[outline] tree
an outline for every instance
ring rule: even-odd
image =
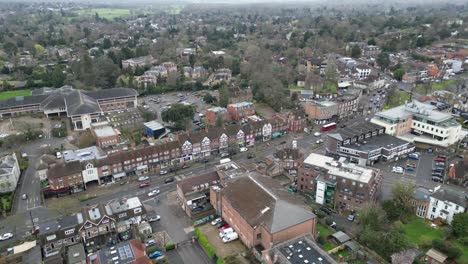
[[[224,107],[228,107],[227,106],[229,102],[229,93],[228,89],[226,85],[223,85],[219,90],[219,102],[220,106]]]
[[[377,62],[379,66],[380,66],[382,71],[386,69],[390,64],[390,62],[389,53],[385,52],[381,52],[378,56],[377,58]]]
[[[108,49],[112,47],[112,44],[110,39],[108,38],[104,38],[102,46],[102,49]]]
[[[196,56],[194,54],[190,54],[189,57],[189,62],[191,67],[193,68],[196,62]]]
[[[16,56],[15,55],[17,51],[17,47],[14,43],[10,42],[8,42],[3,45],[3,50],[4,48],[5,52],[12,56]]]
[[[396,69],[393,73],[393,77],[398,80],[401,81],[406,72],[405,68],[399,67],[401,68]]]
[[[193,118],[195,111],[193,106],[189,105],[177,104],[173,104],[172,107],[162,112],[161,115],[162,120],[166,122],[170,122],[174,123],[176,129],[182,130],[183,129],[187,128],[189,121]]]
[[[84,54],[80,62],[79,68],[78,79],[86,85],[89,86],[94,86],[96,81],[96,76],[94,71],[93,62],[91,58],[88,54]]]
[[[376,44],[376,42],[374,38],[370,38],[372,39],[369,39],[367,43],[368,45],[372,45],[375,46]]]
[[[231,67],[232,75],[236,75],[240,73],[240,63],[239,59],[234,59],[233,58]]]
[[[205,103],[209,104],[213,104],[211,103],[215,102],[216,98],[209,93],[206,93],[203,99]]]
[[[110,88],[115,86],[118,77],[120,73],[120,70],[118,66],[109,58],[105,56],[100,56],[96,61],[95,75],[96,77],[95,84],[97,87],[106,88]]]
[[[36,44],[34,45],[35,53],[38,57],[39,56],[43,54],[45,50],[45,49],[42,45],[38,44]]]
[[[53,86],[57,88],[61,87],[63,86],[65,82],[66,76],[63,72],[63,69],[61,65],[56,65],[58,66],[55,66],[54,70],[52,73],[51,81]]]
[[[351,50],[351,56],[355,58],[359,58],[361,56],[362,52],[359,46],[358,45],[354,45]]]
[[[377,204],[373,203],[369,203],[364,206],[359,213],[359,224],[363,229],[368,228],[375,231],[380,230],[382,229],[383,225],[386,221],[386,214],[384,210]]]
[[[451,223],[454,235],[460,238],[464,238],[468,237],[468,213],[466,212],[464,213],[458,213],[453,216],[453,219]]]

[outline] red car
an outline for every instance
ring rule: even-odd
[[[218,232],[222,232],[224,230],[228,228],[229,228],[231,227],[227,224],[223,226],[219,228],[218,227]]]
[[[439,158],[434,159],[435,162],[445,162],[445,158],[437,157]]]
[[[139,188],[144,188],[150,186],[150,182],[143,182],[145,183],[140,183],[139,186]]]

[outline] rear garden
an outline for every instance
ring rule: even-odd
[[[13,91],[9,91],[1,92],[0,95],[0,100],[5,100],[11,98],[13,98],[19,96],[27,96],[31,95],[31,90],[17,90]]]

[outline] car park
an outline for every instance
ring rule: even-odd
[[[160,193],[160,190],[152,190],[154,191],[150,191],[148,194],[148,196],[151,196],[149,197],[154,196]]]
[[[139,183],[140,182],[143,182],[149,180],[149,177],[147,176],[142,176],[138,178]]]
[[[139,186],[139,188],[144,188],[150,186],[150,182],[143,182],[145,183],[140,183]]]
[[[229,227],[230,228],[227,228],[223,230],[219,233],[219,237],[221,238],[225,236],[234,232],[233,228]]]
[[[403,174],[404,170],[403,167],[398,166],[394,166],[392,169],[393,174],[394,173]]]
[[[221,223],[223,220],[221,218],[218,218],[214,219],[212,222],[211,220],[211,225],[216,226],[216,224]]]

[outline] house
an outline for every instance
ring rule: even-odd
[[[192,71],[191,76],[192,79],[203,79],[207,77],[208,72],[204,67],[200,66],[195,66]]]
[[[101,264],[114,263],[120,260],[121,263],[134,264],[151,264],[153,263],[146,254],[146,246],[140,240],[136,239],[132,239],[132,240],[119,243],[111,248],[104,248],[92,253],[87,256],[87,264]]]
[[[255,114],[255,107],[253,103],[249,102],[239,102],[241,103],[230,104],[227,106],[227,110],[231,119],[234,120],[241,120],[250,116]]]
[[[41,182],[47,180],[47,170],[57,164],[60,160],[57,159],[56,156],[47,154],[43,154],[39,159],[37,159],[36,165],[35,170],[36,168],[36,175],[39,179]]]
[[[420,103],[416,101],[412,101],[403,105],[399,106],[377,113],[371,120],[371,122],[385,128],[385,133],[412,142],[437,146],[447,147],[456,143],[466,135],[461,129],[461,125],[449,114],[438,111],[436,106],[429,104]]]
[[[78,221],[78,232],[84,243],[88,246],[90,242],[94,242],[100,244],[99,241],[102,242],[102,238],[106,236],[107,234],[111,234],[113,229],[115,229],[115,223],[116,221],[112,214],[111,210],[106,210],[107,208],[101,204],[96,205],[88,207],[83,207],[81,212],[75,215]]]
[[[467,203],[465,199],[462,194],[442,188],[439,186],[434,188],[434,192],[431,194],[430,199],[429,209],[427,214],[428,218],[432,220],[436,219],[440,219],[446,222],[450,225],[455,214],[465,212],[467,207]]]
[[[431,193],[428,189],[419,186],[415,188],[412,201],[413,207],[415,211],[416,216],[417,216],[425,219],[429,217],[427,215],[430,207],[430,203],[431,199],[430,200]]]
[[[305,234],[315,234],[316,230],[316,216],[307,208],[272,178],[260,175],[254,172],[241,172],[238,174],[234,172],[225,172],[229,173],[223,177],[226,184],[223,188],[211,188],[210,197],[210,201],[217,210],[219,215],[222,215],[224,220],[237,232],[241,241],[257,255],[263,256],[277,244],[281,243]],[[223,164],[219,166],[226,166],[230,164]]]
[[[80,243],[82,238],[78,232],[78,220],[75,214],[70,216],[67,216],[57,221],[52,221],[39,224],[40,236],[43,254],[46,257],[53,256],[59,254],[63,247],[70,246],[75,244]]]
[[[385,134],[385,128],[369,122],[358,122],[349,125],[336,131],[336,132],[327,134],[326,147],[327,153],[342,157],[346,157],[352,162],[356,163],[363,166],[368,165],[372,165],[376,162],[381,161],[391,161],[400,159],[415,150],[415,146],[409,142],[387,134]]]
[[[115,145],[119,142],[119,135],[117,131],[113,128],[109,126],[102,126],[104,127],[93,128],[92,131],[96,139],[96,144],[100,147],[102,148]]]
[[[143,75],[139,76],[136,78],[137,84],[139,87],[143,87],[145,88],[149,85],[156,85],[157,83],[157,77],[159,76],[149,73],[151,72],[145,72]]]
[[[206,123],[211,125],[215,125],[218,119],[220,119],[224,122],[223,123],[230,120],[230,117],[226,108],[220,107],[213,107],[208,109],[207,109],[205,113],[205,119]]]
[[[162,66],[167,70],[167,74],[171,73],[172,72],[176,72],[177,70],[177,64],[173,62],[164,62],[163,64],[162,62]]]
[[[380,193],[383,180],[382,172],[378,169],[358,166],[355,164],[346,162],[345,158],[341,158],[336,160],[331,157],[321,155],[312,152],[304,161],[299,170],[297,182],[297,190],[315,197],[315,202],[319,204],[331,203],[336,208],[350,210],[356,210],[361,208],[366,203],[371,202],[375,202]]]
[[[448,258],[448,256],[439,251],[435,249],[431,248],[426,253],[424,259],[427,262],[425,263],[434,264],[444,264]]]
[[[371,73],[371,68],[368,66],[364,64],[360,64],[362,65],[357,65],[353,70],[353,76],[357,79],[366,79]]]
[[[213,78],[212,83],[215,84],[222,82],[227,82],[231,79],[232,75],[231,70],[226,68],[222,68],[217,70],[216,71]]]
[[[213,206],[209,203],[210,191],[211,186],[219,186],[220,180],[218,173],[214,171],[195,177],[187,178],[177,182],[177,195],[179,203],[182,209],[192,220],[196,220],[204,217],[210,214],[214,214]]]
[[[150,55],[146,56],[145,56],[134,58],[132,58],[127,60],[123,60],[122,63],[122,67],[123,69],[139,67],[143,67],[150,66],[156,63],[157,63],[157,59],[154,58]]]
[[[210,52],[210,56],[213,58],[217,58],[222,57],[226,55],[226,52],[225,52],[221,50],[217,51],[212,51]]]
[[[48,169],[47,173],[47,177],[48,183],[50,187],[44,190],[43,191],[46,196],[54,195],[67,194],[72,193],[79,192],[85,189],[82,174],[83,167],[79,161],[75,161],[67,163],[62,162]]]
[[[6,155],[0,158],[0,193],[6,193],[13,192],[16,188],[20,175],[20,170],[18,161],[15,153],[11,153],[13,154]]]

